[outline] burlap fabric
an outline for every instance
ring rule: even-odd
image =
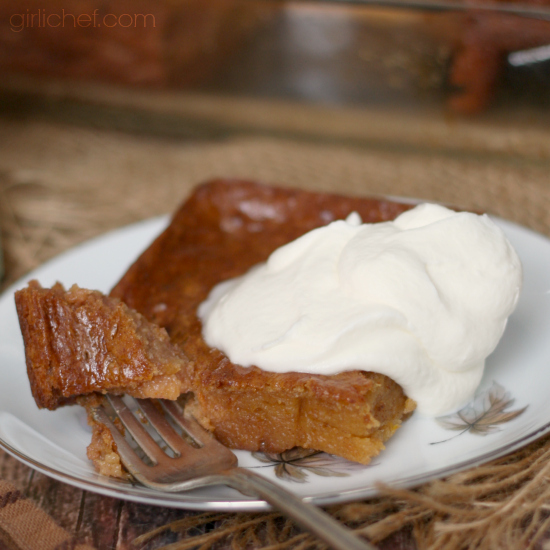
[[[550,175],[548,155],[526,158],[519,150],[486,156],[451,152],[442,148],[406,150],[356,148],[259,138],[244,138],[215,143],[181,142],[50,124],[2,121],[0,125],[0,214],[7,277],[4,285],[58,253],[97,234],[131,222],[173,210],[195,184],[216,176],[235,176],[296,187],[361,195],[388,194],[440,201],[495,214],[550,235]],[[543,439],[522,450],[490,464],[410,491],[383,490],[379,499],[334,507],[332,513],[379,542],[405,529],[412,532],[419,548],[511,548],[545,547],[546,531],[550,521],[550,443]],[[231,540],[233,548],[308,548],[316,545],[306,534],[297,534],[275,514],[217,514],[217,528],[197,540],[182,541],[177,548],[209,547],[216,541]],[[201,515],[186,519],[184,524],[170,526],[174,529],[187,529],[194,521],[197,525],[207,517]]]

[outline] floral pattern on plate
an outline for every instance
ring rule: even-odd
[[[276,475],[279,479],[301,483],[306,483],[309,472],[323,477],[346,477],[352,472],[359,469],[363,469],[367,466],[361,464],[355,463],[342,458],[318,451],[297,447],[280,453],[269,453],[253,452],[252,456],[266,465],[260,467],[267,467],[272,466]]]
[[[448,441],[466,432],[484,436],[501,430],[500,425],[509,422],[523,413],[527,407],[514,410],[508,410],[513,404],[515,400],[508,391],[494,380],[491,387],[476,396],[473,401],[455,413],[437,418],[438,424],[444,428],[461,432],[448,439],[431,443],[433,445]]]

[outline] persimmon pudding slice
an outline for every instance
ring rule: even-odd
[[[25,345],[27,369],[36,405],[51,409],[76,402],[88,408],[104,393],[129,394],[139,397],[185,398],[187,410],[225,445],[235,449],[278,453],[297,446],[323,451],[365,464],[382,450],[385,442],[416,407],[398,383],[387,376],[370,371],[350,370],[330,375],[301,372],[271,372],[258,367],[235,364],[221,351],[206,344],[197,311],[216,284],[243,274],[257,264],[266,260],[273,251],[314,229],[357,212],[365,224],[391,220],[412,206],[389,200],[350,197],[267,186],[245,181],[217,180],[201,186],[184,202],[160,236],[146,249],[108,295],[74,286],[66,291],[59,283],[49,290],[34,282],[16,293],[16,303]],[[87,453],[99,471],[107,475],[125,476],[107,429],[89,418],[93,429],[93,441]]]

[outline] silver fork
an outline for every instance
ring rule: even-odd
[[[247,495],[257,495],[293,519],[304,528],[335,550],[375,550],[374,546],[356,536],[352,531],[318,508],[256,473],[237,466],[238,461],[236,455],[218,441],[194,419],[187,415],[177,402],[162,400],[135,400],[149,423],[172,451],[175,457],[169,456],[148,432],[143,423],[125,403],[121,397],[106,396],[113,410],[152,464],[146,464],[135,451],[112,420],[104,405],[97,406],[92,413],[95,419],[108,427],[115,441],[122,462],[134,478],[146,486],[160,491],[179,492],[207,486],[225,484]],[[168,417],[182,430],[182,434],[178,433],[170,423]]]

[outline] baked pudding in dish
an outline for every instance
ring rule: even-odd
[[[352,364],[329,374],[296,370],[279,372],[261,365],[236,363],[221,348],[208,344],[199,310],[218,285],[252,272],[276,250],[331,222],[360,217],[364,225],[393,220],[413,206],[390,200],[349,197],[266,186],[244,181],[217,180],[197,188],[176,213],[166,229],[133,264],[107,297],[75,287],[66,291],[60,286],[43,290],[36,282],[15,294],[26,350],[27,367],[37,405],[52,408],[76,401],[86,407],[107,392],[173,399],[185,394],[186,410],[229,448],[279,453],[297,446],[323,451],[366,464],[383,449],[385,442],[414,410],[416,403],[392,377]],[[87,454],[100,472],[109,475],[124,475],[107,429],[90,418],[94,436]],[[495,346],[517,297],[495,305],[500,315],[482,353]],[[505,284],[519,292],[516,260],[505,244],[498,244],[497,253],[514,266],[505,275]],[[247,327],[258,318],[253,304],[241,313]],[[466,362],[477,365],[479,352],[474,344]],[[430,211],[435,224],[444,215]],[[407,341],[419,341],[413,330]],[[403,332],[401,319],[394,330]]]

